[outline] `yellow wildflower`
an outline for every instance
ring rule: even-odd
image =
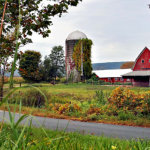
[[[110,147],[114,150],[116,149],[116,146],[112,146]]]

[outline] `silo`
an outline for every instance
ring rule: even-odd
[[[68,80],[70,77],[71,76],[73,77],[73,81],[79,81],[81,80],[80,75],[80,74],[75,67],[75,65],[72,58],[73,52],[74,47],[76,43],[77,43],[79,39],[86,39],[87,37],[83,32],[79,31],[75,31],[71,33],[70,33],[67,38],[66,41],[65,50],[66,56],[65,60],[66,70],[66,79]]]

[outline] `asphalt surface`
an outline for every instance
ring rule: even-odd
[[[59,131],[60,130],[64,130],[66,127],[66,132],[73,132],[77,131],[83,134],[90,134],[99,135],[99,136],[103,135],[107,137],[117,138],[124,139],[128,139],[128,140],[132,138],[137,139],[139,138],[144,139],[150,139],[150,128],[135,127],[127,126],[116,125],[97,123],[93,123],[74,121],[70,121],[61,119],[57,119],[40,117],[34,117],[39,121],[37,122],[34,118],[32,121],[33,126],[39,127],[39,126],[38,122],[46,128],[56,130],[57,127]],[[0,111],[0,122],[2,121],[3,113],[3,111]],[[19,118],[19,114],[16,113],[15,116],[15,123]],[[5,112],[5,118],[9,119],[9,115],[8,112]],[[25,119],[25,120],[21,122],[21,124],[25,124],[27,119]]]

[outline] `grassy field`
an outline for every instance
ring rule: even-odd
[[[32,128],[26,127],[18,143],[16,149],[24,149],[29,150],[27,149],[50,150],[48,149],[57,150],[126,150],[124,149],[131,150],[149,150],[150,142],[149,140],[145,140],[141,139],[136,140],[132,139],[128,141],[129,140],[122,140],[118,139],[108,138],[104,136],[100,136],[100,137],[92,135],[84,135],[78,132],[72,133],[67,133],[64,131],[55,131],[48,129],[39,128],[31,127]],[[15,143],[16,143],[15,139],[11,136],[9,135],[13,135],[13,133],[10,125],[6,124],[4,124],[0,135],[1,137],[3,136],[0,141],[0,147],[7,150],[12,149],[15,147]],[[18,126],[17,131],[22,133],[21,131],[25,128],[24,127]]]
[[[129,88],[129,89],[117,87],[108,86],[90,85],[80,83],[78,84],[63,85],[37,84],[33,84],[33,87],[27,85],[23,87],[17,89],[14,93],[10,95],[8,99],[9,105],[6,103],[0,106],[0,109],[11,111],[20,112],[25,114],[55,118],[60,118],[84,121],[99,122],[139,126],[143,126],[150,127],[149,110],[149,94],[150,88]],[[46,150],[50,149],[57,150],[122,150],[128,149],[131,150],[150,150],[150,140],[146,140],[140,139],[136,140],[132,139],[128,140],[123,140],[111,138],[107,138],[104,136],[85,135],[78,132],[72,133],[67,133],[64,131],[54,131],[49,129],[45,129],[41,127],[37,128],[33,127],[31,121],[29,127],[26,126],[27,124],[23,126],[19,126],[20,121],[24,119],[27,116],[25,115],[19,119],[17,123],[14,123],[14,118],[12,115],[10,118],[9,124],[0,123],[0,148],[5,150],[14,149],[27,149],[31,150],[33,149]],[[5,96],[14,89],[10,90],[6,88]],[[37,102],[40,97],[40,108]],[[133,108],[133,104],[138,105]],[[140,111],[136,110],[139,106]],[[114,111],[118,113],[116,115]],[[26,121],[29,121],[28,117]],[[137,114],[134,112],[137,111]],[[133,101],[133,103],[129,103]]]
[[[150,99],[148,94],[146,99],[144,94],[150,90],[150,88],[129,87],[128,89],[125,87],[116,90],[117,87],[113,86],[107,86],[91,85],[79,83],[80,84],[58,85],[60,84],[54,86],[50,84],[32,84],[39,89],[44,93],[48,100],[45,100],[44,96],[36,89],[27,86],[20,88],[13,93],[9,98],[10,108],[13,109],[15,102],[20,103],[20,99],[22,102],[22,109],[23,113],[29,113],[32,109],[32,114],[38,116],[44,116],[56,118],[62,118],[83,121],[97,122],[101,122],[111,124],[116,124],[136,126],[143,126],[150,127]],[[39,108],[34,106],[38,106],[37,102],[40,96],[41,105]],[[0,109],[4,109],[6,105],[1,105]],[[7,92],[5,94],[7,95],[10,91],[6,89]],[[19,111],[19,104],[16,109]]]

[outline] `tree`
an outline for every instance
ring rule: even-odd
[[[43,75],[41,80],[44,81],[48,81],[49,83],[52,79],[53,81],[53,79],[55,72],[53,71],[55,71],[53,66],[51,66],[51,62],[49,57],[45,56],[45,57],[44,61],[40,64],[40,66],[39,70],[42,75]]]
[[[133,61],[131,62],[127,62],[123,63],[120,67],[120,69],[129,69],[133,67],[134,63]]]
[[[17,41],[18,41],[19,38],[19,43],[17,42],[16,47],[15,58],[14,60],[12,72],[11,79],[13,79],[14,70],[16,58],[16,54],[18,49],[18,46],[20,43],[25,44],[30,43],[33,41],[28,37],[33,35],[31,33],[35,32],[42,35],[44,37],[42,38],[48,37],[51,32],[49,29],[49,26],[53,25],[51,19],[51,17],[58,15],[61,17],[63,13],[67,13],[68,8],[69,4],[71,6],[77,6],[80,1],[83,1],[81,0],[49,0],[49,4],[42,4],[43,0],[5,0],[1,0],[0,3],[0,16],[2,16],[0,27],[0,33],[3,30],[2,34],[0,34],[0,44],[4,43],[7,43],[5,37],[6,33],[11,31],[11,29],[15,29],[17,34]],[[4,51],[3,50],[2,46],[0,45],[0,52]],[[10,87],[12,87],[14,82],[10,82]],[[9,50],[12,51],[12,49]],[[4,25],[3,23],[4,20]],[[1,63],[0,66],[1,68]]]
[[[43,0],[20,0],[22,1],[14,0],[7,0],[7,4],[5,14],[4,20],[3,31],[1,39],[2,42],[4,39],[4,34],[11,30],[12,28],[16,28],[19,22],[19,16],[18,18],[19,12],[19,6],[20,8],[21,18],[20,27],[21,25],[19,37],[21,43],[26,44],[32,42],[32,40],[28,37],[31,36],[32,36],[33,32],[37,32],[37,33],[42,35],[44,37],[42,38],[48,37],[51,32],[49,29],[49,26],[53,25],[52,22],[51,17],[58,15],[61,17],[63,13],[67,13],[68,8],[69,4],[71,6],[77,6],[80,1],[83,1],[81,0],[50,0],[49,3],[43,3],[42,4]],[[3,14],[3,9],[5,5],[5,1],[3,0],[4,1],[0,1],[0,16],[4,15]]]
[[[49,56],[45,56],[45,58],[41,65],[40,66],[40,73],[43,74],[42,79],[44,81],[49,81],[53,80],[54,77],[56,81],[56,77],[60,77],[64,76],[65,70],[65,66],[64,51],[62,46],[54,46],[52,50],[50,55]]]
[[[42,74],[40,74],[39,69],[39,65],[41,57],[41,54],[39,52],[33,51],[28,50],[28,51],[25,52],[22,56],[19,63],[19,72],[20,74],[25,80],[39,82],[42,76]]]
[[[59,45],[60,46],[55,46],[53,47],[50,55],[49,54],[50,62],[51,66],[54,71],[53,77],[54,77],[56,81],[56,77],[60,77],[64,75],[65,69],[65,63],[64,52],[63,47]]]
[[[11,70],[12,62],[10,61],[8,61],[10,57],[12,58],[14,57],[15,45],[16,38],[15,37],[15,31],[12,30],[12,32],[6,34],[5,37],[5,42],[2,42],[0,46],[1,46],[2,50],[0,52],[0,100],[2,100],[3,94],[3,93],[4,77],[6,72],[10,72]],[[19,59],[21,55],[22,52],[20,50],[20,54],[18,51],[17,58],[18,59]]]

